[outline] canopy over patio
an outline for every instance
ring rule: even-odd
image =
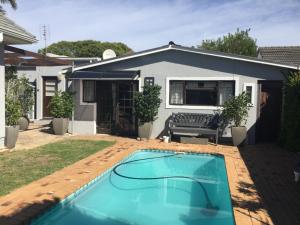
[[[67,78],[73,80],[79,79],[86,80],[136,80],[138,79],[140,75],[140,71],[76,71]]]

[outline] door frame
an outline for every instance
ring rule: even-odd
[[[276,88],[281,89],[281,92],[280,99],[276,100],[279,101],[278,106],[280,105],[279,117],[280,117],[278,122],[279,130],[277,131],[279,136],[280,128],[282,125],[283,105],[284,97],[283,99],[284,93],[283,94],[284,81],[282,80],[258,80],[257,85],[257,116],[255,128],[255,138],[256,142],[263,142],[267,141],[268,142],[272,140],[267,140],[261,139],[259,138],[259,134],[262,132],[258,130],[262,128],[260,128],[261,110],[261,94],[264,87],[264,83],[267,88]],[[275,137],[274,136],[274,140],[271,141],[275,141]]]
[[[55,80],[56,82],[56,92],[58,89],[58,80],[57,76],[43,76],[42,79],[42,105],[41,103],[42,107],[42,118],[51,118],[51,116],[49,116],[45,115],[45,96],[46,98],[45,94],[46,90],[45,86],[46,80]]]
[[[112,111],[111,128],[108,132],[112,134],[121,135],[128,134],[128,136],[133,136],[137,134],[137,120],[135,116],[134,115],[134,109],[132,109],[132,114],[131,116],[133,121],[132,131],[128,132],[127,133],[119,129],[119,114],[120,116],[119,109],[119,83],[122,82],[127,82],[131,84],[129,85],[132,85],[133,92],[138,90],[138,81],[132,80],[116,80],[114,81],[110,81],[109,84],[111,86],[112,90],[111,89],[112,95]],[[98,117],[99,117],[98,113],[100,113],[97,105],[97,117],[96,115],[97,121],[96,120],[97,127],[97,131],[98,133],[98,129],[103,129],[105,130],[107,128],[99,128],[98,125],[99,124]],[[98,105],[99,103],[98,97],[95,97],[98,99],[96,101]],[[133,95],[132,98],[132,104],[134,104],[133,99]],[[98,95],[98,91],[96,90],[96,95]],[[97,89],[98,85],[96,83],[96,89]],[[99,81],[95,81],[97,82],[101,82],[101,80]],[[106,131],[103,132],[106,133]]]

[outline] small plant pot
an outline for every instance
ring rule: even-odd
[[[170,142],[170,140],[169,136],[163,136],[163,142],[168,143]]]
[[[15,147],[18,137],[19,131],[19,125],[14,125],[16,126],[7,126],[5,130],[5,146],[10,149]]]
[[[28,118],[24,117],[22,117],[18,120],[19,130],[20,130],[24,131],[28,129],[29,123],[29,122]]]
[[[52,125],[54,134],[57,135],[63,135],[67,132],[69,123],[69,119],[67,118],[54,118],[52,121]]]
[[[247,128],[245,127],[231,127],[231,131],[233,143],[234,146],[239,146],[245,143],[247,136]]]
[[[141,139],[150,139],[151,134],[152,132],[153,124],[152,122],[148,122],[146,123],[140,124],[138,128],[138,134]]]

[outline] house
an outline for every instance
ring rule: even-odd
[[[76,92],[75,98],[76,104],[74,115],[70,128],[73,133],[92,134],[107,132],[118,134],[133,135],[137,132],[137,123],[133,109],[133,92],[141,89],[145,83],[154,83],[162,86],[161,95],[162,103],[159,109],[158,117],[154,124],[151,137],[155,138],[163,135],[166,131],[169,117],[174,112],[214,113],[222,108],[223,103],[233,95],[237,96],[245,90],[251,97],[252,106],[250,110],[246,125],[248,130],[249,143],[255,143],[255,141],[267,141],[277,139],[280,128],[282,97],[282,87],[284,80],[284,73],[290,70],[298,70],[297,66],[278,62],[274,62],[255,58],[185,47],[170,42],[168,45],[85,65],[73,67],[69,78],[72,82],[71,89]],[[226,129],[223,134],[224,137],[230,137],[230,130]]]
[[[4,53],[4,49],[6,45],[27,44],[31,44],[37,42],[36,38],[21,27],[15,23],[6,16],[4,12],[0,12],[0,148],[4,146],[5,134],[5,76]]]
[[[282,64],[298,66],[300,65],[300,46],[274,46],[270,47],[262,47],[258,48],[258,58],[264,60],[272,61],[278,63],[282,63]]]
[[[47,53],[46,56],[53,58],[59,59],[62,60],[72,61],[74,66],[77,66],[83,64],[92,63],[96,62],[101,61],[101,58],[99,57],[72,57],[61,55],[59,55],[51,53]]]
[[[5,46],[5,64],[7,67],[12,66],[15,68],[18,76],[24,76],[28,78],[31,83],[35,88],[35,103],[31,115],[29,115],[29,119],[35,119],[39,120],[51,117],[49,108],[48,107],[49,102],[54,93],[59,90],[64,91],[66,90],[66,85],[65,78],[62,73],[63,70],[68,68],[73,65],[73,61],[69,60],[63,60],[49,57],[36,53],[10,46]]]

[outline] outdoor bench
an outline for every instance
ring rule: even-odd
[[[173,135],[179,135],[196,136],[205,135],[210,136],[214,136],[216,144],[218,143],[220,115],[218,114],[211,114],[189,113],[172,113],[171,117],[169,121],[169,132],[170,140],[171,140]]]

